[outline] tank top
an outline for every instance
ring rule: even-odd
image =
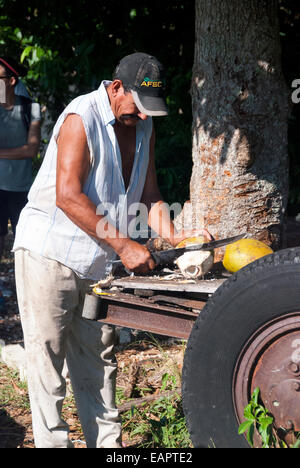
[[[57,139],[62,125],[69,114],[78,114],[81,118],[85,129],[91,161],[89,174],[82,190],[96,206],[98,214],[109,214],[109,219],[119,229],[130,236],[130,228],[133,224],[137,212],[131,208],[140,202],[145,182],[149,159],[149,145],[152,132],[152,118],[138,122],[136,128],[136,149],[130,182],[126,191],[122,173],[122,160],[114,128],[115,118],[111,108],[106,88],[111,82],[103,81],[97,91],[76,98],[65,109],[56,123],[42,164],[28,195],[28,203],[22,211],[18,222],[13,250],[25,248],[47,258],[55,260],[70,268],[82,278],[97,280],[104,278],[112,269],[111,261],[117,257],[114,250],[102,241],[91,237],[70,220],[62,210],[56,206],[56,183]]]

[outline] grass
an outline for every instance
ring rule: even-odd
[[[133,393],[135,398],[126,398],[124,387],[117,386],[116,403],[120,408],[124,403],[129,404],[129,409],[121,412],[124,446],[139,448],[186,448],[192,446],[186,426],[181,403],[181,397],[178,391],[181,381],[181,375],[175,362],[169,364],[170,358],[165,349],[156,341],[157,348],[161,354],[161,360],[157,362],[153,359],[152,372],[161,367],[162,362],[168,362],[167,371],[162,376],[156,392],[157,396],[154,401],[130,405],[131,401],[135,402],[140,398],[146,397],[152,394],[154,390],[149,385],[135,386]],[[4,447],[34,448],[31,422],[30,407],[26,383],[21,382],[17,372],[10,369],[0,362],[0,449],[1,447],[1,437],[9,435],[9,439]],[[76,448],[84,448],[84,438],[72,392],[64,401],[62,418],[68,423],[70,430],[70,437]],[[146,368],[142,368],[142,377],[148,372]],[[126,373],[127,368],[118,371]]]
[[[146,363],[140,369],[141,382],[137,383],[132,393],[140,398],[152,396],[154,391],[150,383],[151,379],[147,379],[147,374],[156,374],[157,372],[160,377],[159,385],[154,394],[158,396],[150,402],[145,401],[141,404],[135,405],[136,400],[129,399],[125,397],[123,388],[117,388],[117,404],[122,406],[122,404],[132,401],[132,405],[129,410],[122,412],[122,425],[124,438],[130,442],[133,441],[137,448],[186,448],[192,446],[186,425],[185,417],[183,413],[180,391],[181,385],[181,370],[178,365],[178,362],[168,354],[168,349],[163,346],[153,335],[147,334],[150,340],[144,339],[142,344],[156,349],[160,356],[159,360],[151,359],[150,365]],[[183,356],[185,348],[185,343],[182,343],[180,351]],[[130,372],[125,367],[122,372]]]
[[[19,378],[18,372],[10,369],[5,366],[0,362],[1,379],[0,394],[0,404],[2,408],[13,405],[17,408],[28,410],[30,409],[29,398],[28,399],[27,387],[26,383],[20,381]]]
[[[139,448],[186,448],[192,446],[186,426],[185,418],[183,413],[180,395],[176,391],[176,378],[169,374],[165,374],[163,378],[161,391],[169,390],[169,396],[158,397],[157,400],[150,404],[144,404],[140,407],[134,406],[122,415],[123,427],[123,432],[127,433],[129,440],[140,439],[135,445]]]

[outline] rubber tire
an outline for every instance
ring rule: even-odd
[[[234,409],[232,390],[234,369],[243,346],[258,329],[272,319],[300,310],[300,247],[280,251],[262,258],[248,265],[224,282],[208,301],[196,321],[187,344],[184,360],[182,379],[183,406],[188,429],[194,447],[207,448],[250,448],[244,436],[238,435],[238,423]]]

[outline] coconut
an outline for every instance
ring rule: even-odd
[[[205,275],[212,267],[214,263],[214,257],[213,252],[209,251],[190,251],[192,252],[187,252],[178,258],[174,262],[179,268],[182,274],[187,278],[196,278]]]
[[[176,248],[181,248],[192,245],[196,245],[205,243],[209,242],[209,239],[205,236],[197,236],[193,237],[190,237],[183,240],[176,245]]]
[[[253,239],[242,239],[226,246],[224,257],[223,260],[223,265],[228,272],[234,273],[250,263],[262,257],[273,253],[273,250],[267,245],[257,240]]]
[[[174,263],[177,265],[181,272],[186,278],[190,278],[194,279],[204,275],[211,269],[214,263],[214,251],[193,251],[184,253],[184,254],[176,259]],[[202,244],[210,240],[203,236],[195,237],[188,238],[180,242],[175,248],[180,248],[192,245]]]

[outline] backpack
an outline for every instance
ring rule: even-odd
[[[21,111],[22,117],[27,133],[28,133],[31,121],[31,106],[32,102],[31,99],[27,98],[24,96],[20,95],[19,97],[21,101]]]

